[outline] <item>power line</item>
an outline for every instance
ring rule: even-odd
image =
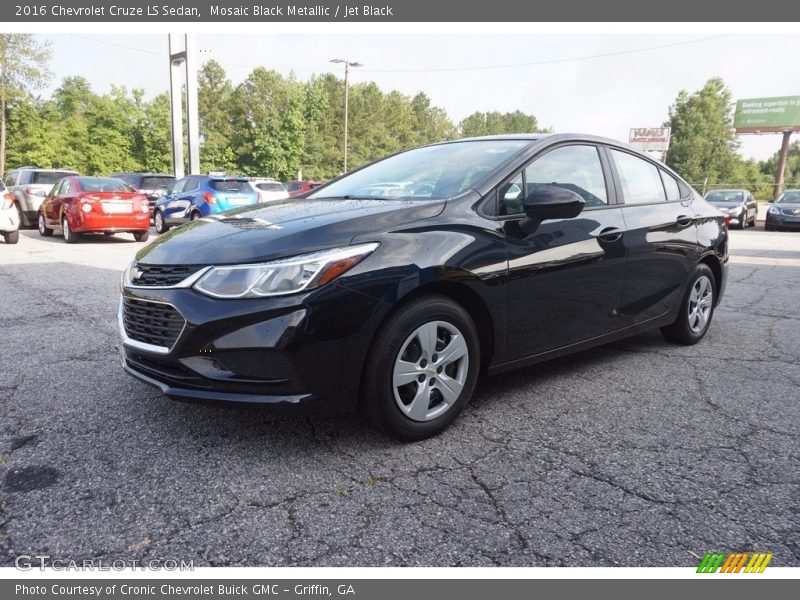
[[[89,41],[125,49],[131,50],[143,53],[155,55],[162,57],[166,57],[168,53],[131,46],[96,38],[74,34],[66,34],[73,37]]]
[[[647,52],[662,49],[704,42],[729,36],[731,34],[721,34],[697,39],[640,48],[597,54],[529,62],[494,65],[439,68],[414,68],[392,69],[373,69],[365,68],[360,70],[364,72],[384,72],[388,73],[397,72],[453,72],[487,70],[537,66],[595,59]]]

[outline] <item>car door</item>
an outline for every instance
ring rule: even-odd
[[[59,227],[58,218],[58,213],[56,209],[57,203],[57,199],[60,195],[60,191],[66,180],[67,179],[62,179],[54,185],[42,203],[41,208],[42,213],[45,219],[45,225],[49,228]]]
[[[653,161],[623,149],[609,148],[608,153],[618,195],[623,203],[622,209],[626,230],[626,250],[628,258],[623,298],[620,310],[624,326],[630,326],[658,318],[671,310],[681,300],[683,288],[697,259],[697,226],[691,190]]]
[[[498,213],[510,217],[505,225],[509,272],[509,296],[507,354],[509,360],[520,359],[612,332],[619,328],[618,310],[624,286],[625,262],[624,242],[625,230],[621,209],[616,203],[615,192],[608,175],[605,153],[595,144],[567,144],[547,150],[498,188]],[[522,212],[522,199],[539,185],[559,186],[575,192],[585,199],[586,205],[577,218],[545,220],[531,231]]]
[[[174,222],[182,217],[185,211],[186,205],[185,201],[179,200],[189,178],[183,178],[176,181],[164,198],[157,201],[157,205],[163,213],[164,217],[167,222]]]
[[[756,201],[750,193],[747,193],[747,201],[748,213],[749,219],[754,223],[757,219],[757,214],[758,210]]]
[[[60,187],[59,193],[55,198],[54,202],[53,213],[57,227],[61,228],[61,220],[65,214],[70,213],[72,205],[77,202],[77,195],[79,191],[77,183],[73,178],[66,178]],[[77,226],[70,217],[70,224],[73,229]]]

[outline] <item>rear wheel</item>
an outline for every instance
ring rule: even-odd
[[[695,269],[686,290],[678,316],[674,323],[661,329],[662,333],[666,339],[673,342],[686,345],[693,345],[700,341],[706,333],[713,317],[716,285],[713,273],[707,265],[699,264]]]
[[[142,231],[134,232],[133,235],[136,242],[143,242],[148,240],[149,236],[149,231],[145,230],[146,231]]]
[[[745,211],[740,219],[740,222],[738,228],[742,230],[746,229],[748,223],[747,222],[747,216],[746,211]]]
[[[154,226],[157,233],[160,234],[166,233],[170,227],[165,222],[163,214],[160,210],[156,210],[154,216]]]
[[[445,297],[429,296],[415,301],[403,307],[381,327],[373,342],[364,373],[362,406],[368,418],[378,427],[400,440],[409,441],[427,438],[444,430],[458,415],[472,396],[476,383],[480,361],[480,351],[477,330],[468,313],[459,305]]]
[[[43,214],[39,213],[38,218],[38,230],[40,235],[45,237],[49,237],[53,235],[53,230],[47,227],[45,219]]]
[[[69,224],[67,217],[63,215],[62,220],[62,230],[64,239],[67,244],[72,244],[76,243],[79,239],[79,234],[72,231]]]
[[[24,211],[22,209],[20,202],[17,200],[15,203],[19,218],[20,222],[20,228],[27,228],[31,227],[31,224],[26,216]]]
[[[192,212],[190,218],[191,221],[194,221],[200,218],[201,218],[201,216],[199,212]]]
[[[6,244],[14,244],[18,243],[19,239],[19,230],[3,233],[3,237]]]

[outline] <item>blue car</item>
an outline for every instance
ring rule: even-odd
[[[159,233],[164,233],[172,226],[231,209],[256,204],[260,201],[258,193],[245,177],[208,176],[192,175],[178,180],[166,194],[158,199],[155,205],[153,215],[155,229]]]

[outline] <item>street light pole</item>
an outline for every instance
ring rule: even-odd
[[[348,131],[349,109],[349,85],[348,81],[349,75],[349,69],[352,67],[360,67],[364,65],[356,61],[351,61],[344,59],[333,59],[329,62],[336,63],[342,63],[345,65],[344,86],[344,136],[343,159],[343,172],[347,173],[348,149]]]

